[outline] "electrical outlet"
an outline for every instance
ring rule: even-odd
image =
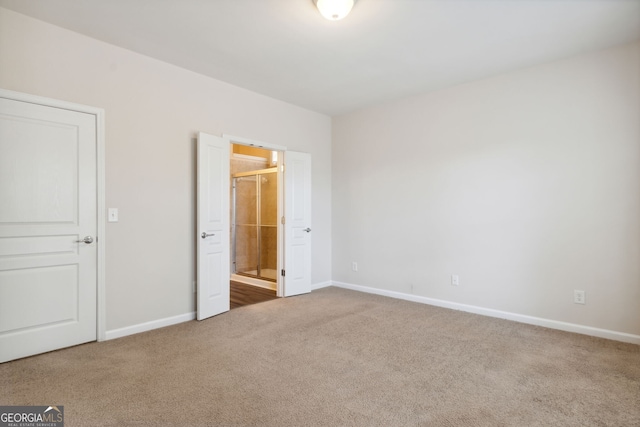
[[[574,303],[577,304],[586,304],[586,292],[583,290],[574,290]]]
[[[459,284],[459,276],[457,275],[451,275],[451,285],[454,286],[458,286]]]
[[[358,266],[357,262],[352,262],[352,271],[357,272],[358,270]]]

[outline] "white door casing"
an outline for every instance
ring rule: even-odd
[[[311,237],[312,233],[311,216],[311,154],[291,151],[286,151],[284,160],[285,164],[284,180],[285,190],[285,249],[284,260],[285,266],[284,289],[284,296],[291,296],[311,292]]]
[[[230,169],[230,141],[226,139],[199,132],[197,144],[197,252],[197,319],[201,320],[230,310],[229,268],[230,264],[230,212],[229,207]]]
[[[98,325],[97,309],[103,314],[102,301],[97,298],[102,291],[102,262],[103,226],[99,208],[103,206],[102,177],[102,128],[103,110],[7,91],[0,91],[0,362],[53,350],[103,338],[104,321]]]

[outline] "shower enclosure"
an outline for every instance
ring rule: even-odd
[[[277,276],[277,168],[272,168],[239,173],[232,175],[232,228],[231,232],[232,252],[232,273],[265,281],[262,285],[275,289]]]

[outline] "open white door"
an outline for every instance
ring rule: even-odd
[[[285,182],[285,220],[284,289],[283,297],[291,296],[311,292],[311,158],[310,154],[290,151],[285,151],[285,166],[284,178]]]
[[[229,201],[230,178],[229,173],[229,157],[230,145],[229,140],[199,132],[198,136],[197,159],[197,271],[197,319],[201,320],[230,310],[229,279],[230,252]]]

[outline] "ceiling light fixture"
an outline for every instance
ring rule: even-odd
[[[326,19],[335,21],[343,19],[351,10],[354,4],[354,0],[313,0],[313,1],[320,12]]]

